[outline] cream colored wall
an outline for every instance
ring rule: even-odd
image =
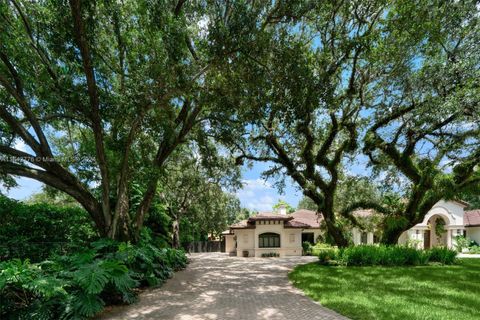
[[[281,257],[286,256],[301,256],[302,253],[301,238],[302,229],[290,228],[284,228],[284,221],[270,221],[270,225],[267,221],[257,221],[255,231],[255,257],[261,257],[262,253],[272,253],[270,252],[278,253]],[[259,248],[259,235],[265,233],[276,233],[280,235],[280,248]]]
[[[314,234],[314,241],[317,242],[318,237],[324,233],[318,228],[314,228],[316,229],[306,229],[303,231],[308,232],[313,232]]]
[[[353,230],[352,228],[352,238],[354,245],[358,245],[361,244],[361,238],[362,230],[361,232],[358,228],[354,228]],[[367,244],[374,244],[374,237],[373,232],[367,232]]]
[[[225,239],[225,252],[228,253],[232,253],[236,251],[235,246],[235,242],[234,235],[224,235]]]
[[[301,256],[302,252],[301,237],[302,229],[292,228],[284,228],[283,221],[277,222],[276,223],[270,222],[270,224],[257,221],[256,228],[254,229],[235,229],[234,232],[237,240],[237,249],[236,247],[237,256],[243,256],[243,251],[248,251],[250,256],[261,257],[262,253],[278,253],[281,257],[288,256]],[[263,233],[276,233],[280,235],[280,248],[259,248],[259,235]]]
[[[466,229],[467,233],[467,237],[475,241],[479,244],[480,244],[480,227],[467,227]]]
[[[255,251],[254,248],[255,248],[254,233],[255,229],[235,229],[234,232],[236,236],[237,240],[237,256],[243,256],[243,251],[247,251],[249,252],[249,256],[254,256]]]

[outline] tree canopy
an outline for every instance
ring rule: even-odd
[[[161,200],[174,220],[189,214],[205,226],[216,219],[202,220],[205,215],[228,214],[227,221],[235,221],[239,203],[226,193],[228,184],[236,184],[239,175],[229,158],[235,156],[237,165],[251,160],[272,164],[264,174],[281,182],[288,175],[311,201],[308,205],[322,214],[330,236],[339,247],[349,244],[338,217],[357,223],[351,213],[357,208],[373,208],[384,214],[383,242],[394,243],[402,232],[420,221],[436,201],[480,193],[480,112],[479,101],[480,49],[479,7],[476,1],[309,1],[171,1],[127,0],[123,2],[84,0],[30,2],[11,0],[0,2],[0,154],[0,177],[6,186],[12,186],[17,175],[35,179],[70,196],[87,210],[102,237],[137,240],[151,207]],[[374,190],[376,184],[387,186],[388,192]],[[365,172],[350,169],[360,161]],[[221,225],[208,225],[208,229],[218,231]]]

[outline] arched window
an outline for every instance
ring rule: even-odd
[[[259,247],[262,248],[267,248],[280,247],[280,235],[275,233],[264,233],[259,235]]]

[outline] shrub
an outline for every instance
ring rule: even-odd
[[[185,267],[188,262],[184,252],[168,248],[164,249],[157,248],[148,241],[142,241],[136,246],[126,243],[120,243],[107,239],[101,239],[83,251],[68,255],[57,256],[50,260],[35,264],[31,264],[28,260],[15,259],[0,263],[0,319],[56,319],[60,318],[71,319],[82,319],[90,317],[101,311],[106,304],[127,303],[133,302],[136,298],[133,288],[143,285],[157,285],[170,277],[174,270],[178,270]]]
[[[368,245],[360,245],[339,249],[337,259],[340,264],[350,266],[371,266],[375,265],[394,266],[414,266],[425,265],[431,262],[439,262],[443,264],[450,264],[455,263],[456,251],[445,248],[436,248],[428,250],[421,250],[405,246],[388,246],[382,245],[378,246]]]
[[[332,248],[326,248],[320,249],[318,253],[319,263],[322,264],[329,264],[331,261],[336,260],[337,256],[337,253],[335,248],[331,247]]]
[[[470,239],[463,236],[457,236],[455,237],[456,243],[456,249],[458,252],[462,252],[464,250],[462,249],[467,249],[470,245],[471,241]]]
[[[312,247],[313,247],[311,243],[307,241],[305,241],[302,243],[303,255],[311,255],[312,253]]]
[[[467,253],[474,254],[480,254],[480,246],[473,246],[469,248],[469,252]]]
[[[456,260],[457,251],[452,250],[445,247],[436,247],[434,248],[428,250],[428,251],[430,255],[430,261],[433,262],[438,262],[442,264],[454,264]]]
[[[319,242],[312,246],[311,251],[312,251],[312,255],[318,256],[321,250],[325,249],[329,249],[334,248],[331,245],[324,243]]]
[[[30,205],[19,202],[0,195],[0,241],[0,261],[16,258],[23,259],[27,258],[34,262],[38,262],[47,258],[52,254],[68,254],[86,246],[98,236],[88,215],[84,210],[78,207],[63,207],[46,204],[36,204]]]

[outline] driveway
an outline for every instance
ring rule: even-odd
[[[296,265],[315,261],[316,257],[262,258],[250,258],[230,257],[222,253],[191,254],[191,262],[186,270],[178,272],[160,288],[148,290],[141,294],[138,302],[128,306],[115,307],[101,315],[100,319],[165,319],[186,320],[209,319],[215,320],[234,319],[243,319],[247,320],[260,319],[310,320],[315,319],[347,319],[311,300],[291,285],[287,277],[288,272]]]

